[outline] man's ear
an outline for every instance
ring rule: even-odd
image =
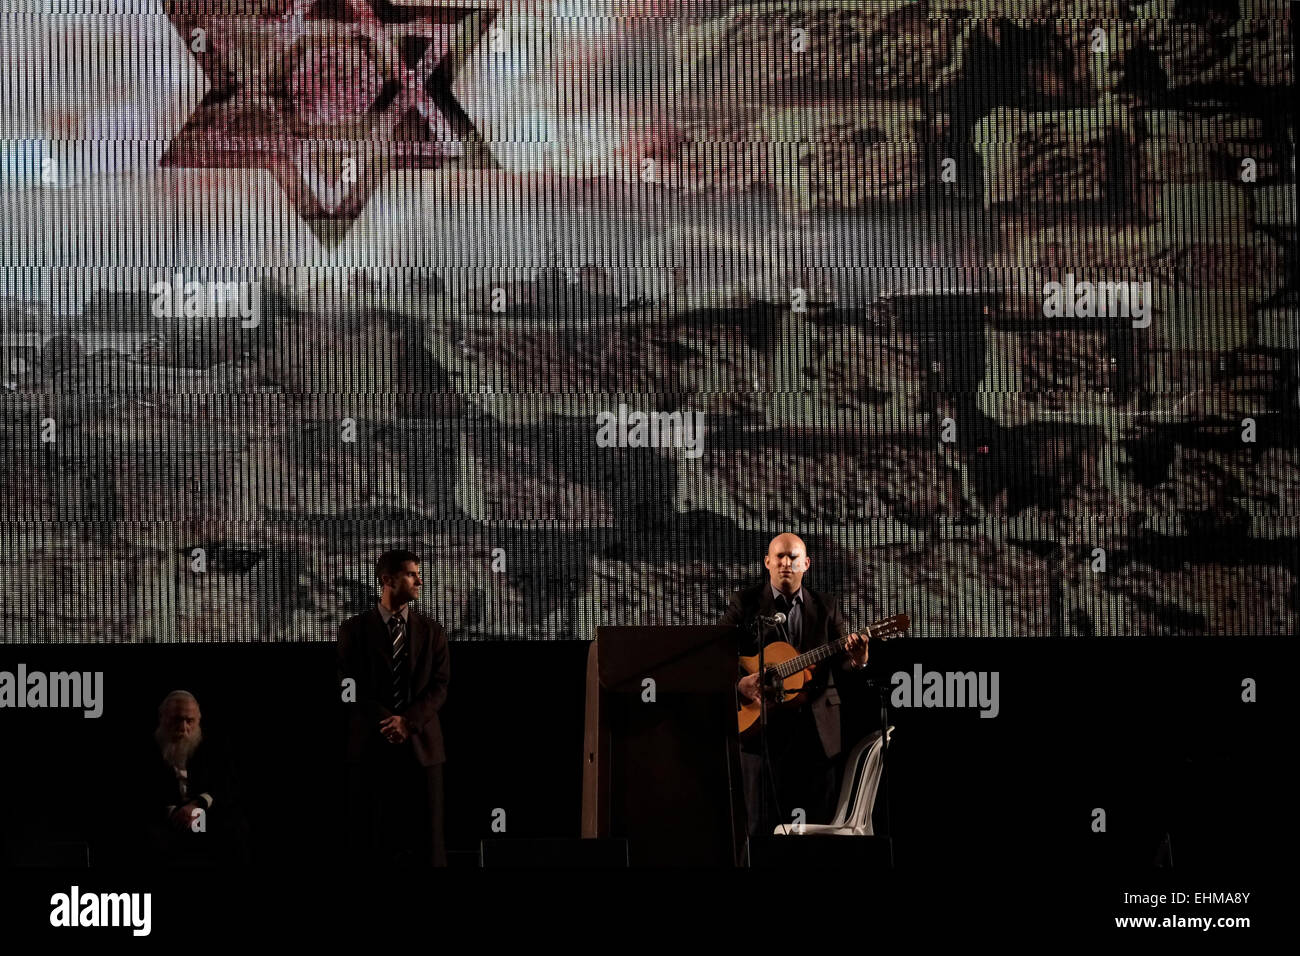
[[[804,559],[804,569],[805,573],[811,566],[811,559],[809,555],[805,554]]]

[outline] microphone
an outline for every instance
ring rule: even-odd
[[[786,614],[779,612],[769,615],[758,615],[757,619],[765,625],[780,625],[786,623],[787,619]]]

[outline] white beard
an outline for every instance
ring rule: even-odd
[[[190,737],[177,741],[168,736],[161,726],[155,732],[155,739],[160,749],[161,756],[166,763],[175,768],[184,769],[193,753],[202,740],[201,728],[196,728],[194,732]]]

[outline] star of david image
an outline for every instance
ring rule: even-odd
[[[485,7],[395,3],[388,0],[253,0],[247,3],[207,0],[166,0],[167,15],[212,86],[163,155],[163,168],[267,169],[323,245],[333,246],[343,240],[388,172],[434,170],[453,164],[468,168],[496,167],[486,145],[450,90],[459,70],[499,12]]]

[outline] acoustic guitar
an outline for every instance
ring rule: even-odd
[[[828,642],[801,654],[788,642],[774,642],[764,646],[764,663],[768,677],[767,684],[775,689],[774,700],[769,700],[769,707],[795,705],[804,700],[803,687],[813,677],[811,668],[820,662],[847,649],[848,635],[841,639]],[[862,633],[870,640],[886,640],[904,634],[911,625],[907,614],[899,614],[870,624]],[[738,708],[739,732],[743,736],[758,724],[760,716],[760,702],[755,700],[746,702]],[[759,656],[740,656],[740,663],[747,676],[758,671]]]

